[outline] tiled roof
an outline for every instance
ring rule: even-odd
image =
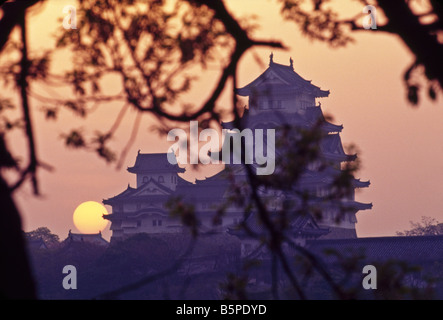
[[[327,185],[325,186],[332,184],[342,173],[342,171],[333,167],[326,167],[325,169],[317,171],[307,169],[303,173],[298,181],[299,185],[303,185],[307,186],[310,184],[317,184],[319,183]],[[362,188],[370,186],[370,181],[363,181],[354,178],[351,182],[353,187],[358,188]]]
[[[107,199],[103,199],[103,203],[106,204],[111,204],[111,202],[116,200],[125,199],[131,196],[137,189],[135,188],[130,187],[128,183],[128,186],[126,190],[115,196]]]
[[[26,240],[28,248],[32,250],[39,249],[47,249],[47,247],[45,243],[42,238],[35,239],[31,239],[27,238]]]
[[[115,196],[108,199],[104,199],[103,202],[105,204],[109,204],[111,205],[117,201],[128,200],[135,200],[135,198],[140,197],[139,193],[145,188],[147,188],[149,184],[152,184],[159,189],[166,193],[166,196],[169,196],[173,191],[164,185],[158,182],[152,178],[150,178],[150,179],[138,188],[133,188],[128,185],[127,189],[121,193]],[[162,196],[160,195],[149,195],[152,199],[156,197]]]
[[[251,116],[247,108],[240,121],[241,127],[248,127],[248,122],[260,123],[265,123],[271,121],[282,125],[285,124],[300,128],[311,128],[319,122],[321,125],[321,129],[325,132],[331,133],[334,132],[341,132],[344,126],[340,125],[336,125],[329,122],[324,118],[322,110],[320,106],[313,106],[305,108],[304,113],[283,114],[277,110],[273,110],[273,112],[262,113]],[[221,122],[222,129],[235,129],[236,127],[234,121]]]
[[[143,154],[139,152],[136,159],[134,166],[128,168],[127,170],[132,173],[147,172],[145,173],[152,172],[156,173],[171,172],[185,172],[185,168],[180,168],[177,164],[173,164],[169,163],[168,158],[168,153],[155,153]]]
[[[370,181],[362,181],[359,179],[354,179],[352,182],[353,186],[356,188],[364,188],[369,187],[370,183]]]
[[[106,245],[109,243],[102,236],[101,232],[94,234],[82,234],[72,233],[70,230],[68,236],[65,241],[78,242],[85,242],[97,244],[102,245]]]
[[[364,203],[353,200],[342,200],[341,203],[342,206],[347,209],[354,210],[367,210],[372,209],[373,206],[372,203]]]
[[[315,96],[316,97],[326,97],[329,95],[329,91],[325,91],[314,85],[309,81],[302,78],[299,74],[294,71],[292,66],[285,66],[271,61],[269,68],[264,71],[261,75],[249,84],[242,88],[237,89],[237,93],[242,96],[249,96],[256,92],[262,92],[267,89],[274,91],[283,91],[281,90],[306,92]]]
[[[311,215],[298,215],[291,220],[290,228],[288,228],[288,236],[296,236],[311,235],[320,236],[328,233],[330,229],[320,228],[312,217]],[[269,234],[269,232],[263,224],[258,222],[258,218],[256,214],[251,214],[246,221],[246,225],[249,230],[254,234],[260,236],[265,236]],[[244,237],[248,237],[249,233],[245,230],[237,227],[238,228],[230,228],[228,231],[229,234],[235,235],[241,238]]]
[[[309,121],[310,124],[316,124],[319,120],[322,124],[322,128],[328,132],[341,132],[343,128],[343,125],[336,125],[329,122],[324,118],[324,115],[321,107],[319,106],[315,106],[317,107],[310,107],[306,108],[305,118]]]
[[[335,159],[336,158],[343,161],[351,161],[356,159],[356,155],[347,155],[344,150],[341,139],[339,134],[329,134],[324,137],[320,142],[320,148],[323,153],[327,158],[331,157]]]
[[[228,189],[229,185],[229,181],[224,177],[225,173],[223,171],[214,175],[203,180],[196,180],[195,184],[184,185],[186,184],[178,185],[176,191],[176,195],[180,195],[184,197],[185,200],[198,201],[210,200],[217,201],[222,201],[225,193]]]

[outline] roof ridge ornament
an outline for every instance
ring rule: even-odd
[[[293,71],[294,69],[293,64],[293,60],[291,56],[290,58],[290,66],[292,69]]]
[[[269,66],[270,66],[274,63],[273,60],[273,53],[272,51],[270,55],[270,59]]]

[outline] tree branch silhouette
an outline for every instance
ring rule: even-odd
[[[95,0],[85,0],[80,3],[87,22],[76,32],[65,32],[58,38],[58,46],[62,48],[70,45],[75,48],[74,70],[63,77],[43,72],[40,77],[29,72],[34,63],[29,57],[26,35],[26,11],[42,0],[34,0],[5,2],[0,0],[3,15],[0,21],[0,51],[3,51],[13,29],[17,26],[21,27],[20,70],[16,74],[11,68],[0,69],[1,74],[7,73],[18,80],[16,86],[19,90],[29,159],[27,165],[19,170],[21,176],[11,185],[0,175],[0,195],[5,206],[4,222],[0,228],[0,234],[10,236],[1,239],[2,250],[8,252],[13,247],[17,252],[16,269],[12,271],[12,279],[22,278],[21,270],[27,274],[16,289],[1,285],[6,290],[0,292],[6,296],[22,290],[23,296],[36,297],[24,251],[24,244],[19,235],[21,228],[19,214],[12,198],[12,192],[20,188],[26,180],[30,180],[34,195],[40,193],[36,170],[40,167],[49,168],[37,158],[29,97],[47,98],[29,90],[29,82],[43,79],[53,86],[62,80],[72,84],[76,92],[76,98],[68,100],[49,98],[54,105],[63,105],[81,116],[87,114],[86,104],[107,102],[121,99],[140,112],[149,112],[160,118],[182,122],[198,119],[204,116],[219,121],[219,115],[215,110],[215,105],[231,79],[236,87],[236,73],[239,61],[247,51],[257,47],[284,48],[284,42],[251,39],[248,32],[228,10],[224,1],[200,0],[184,1],[176,4],[196,19],[190,22],[182,16],[180,21],[191,26],[185,26],[176,34],[169,33],[167,22],[178,15],[179,11],[171,13],[164,12],[161,1],[142,2],[150,7],[149,13],[141,13],[130,23],[123,15],[125,4],[131,5],[133,1],[108,1],[114,20],[94,9]],[[426,14],[434,13],[437,19],[427,24],[420,21],[423,14],[415,14],[410,2],[401,0],[377,0],[374,4],[382,10],[388,21],[376,31],[397,35],[415,56],[415,60],[404,75],[408,99],[413,105],[418,103],[418,93],[421,87],[413,78],[413,74],[422,71],[427,80],[428,95],[433,101],[441,90],[443,81],[442,46],[437,34],[442,31],[443,7],[439,1],[429,0],[432,10]],[[357,22],[361,14],[346,20],[339,20],[336,13],[321,5],[327,1],[317,0],[308,1],[280,0],[283,18],[296,22],[305,36],[328,43],[334,47],[347,45],[351,40],[352,32],[362,30]],[[228,48],[228,63],[219,69],[221,73],[214,87],[197,110],[191,111],[186,108],[180,113],[168,111],[167,105],[172,103],[192,85],[192,79],[182,76],[186,67],[199,64],[206,66],[211,49],[217,46]],[[300,298],[305,296],[281,248],[282,241],[287,241],[269,218],[269,213],[257,190],[260,183],[252,173],[251,168],[245,167],[251,187],[251,198],[257,209],[261,220],[270,233],[269,248],[274,251]],[[89,145],[81,136],[75,136],[74,146],[93,149],[108,162],[114,159],[106,145],[125,114],[122,109],[106,134],[99,135]],[[122,83],[122,95],[99,96],[98,79],[110,74],[120,75]],[[154,40],[153,45],[145,50],[144,56],[140,57],[138,44],[142,39],[142,35]],[[233,92],[232,111],[236,125],[240,123],[235,92]],[[119,165],[135,137],[135,128],[120,155]],[[303,249],[297,248],[302,253],[321,270],[321,265]],[[95,42],[88,46],[83,40],[92,34]],[[304,10],[301,3],[309,3],[314,6],[311,11]],[[87,94],[84,87],[86,83],[92,84],[92,94]],[[181,76],[181,87],[173,87],[172,82]],[[105,51],[111,58],[111,64],[107,64]],[[4,143],[2,154],[10,154]],[[56,109],[50,109],[48,114],[53,118]],[[197,35],[191,32],[192,27],[199,29]],[[134,127],[138,127],[139,121],[137,117]],[[154,68],[148,67],[148,62],[154,64]],[[9,246],[10,240],[18,245]]]

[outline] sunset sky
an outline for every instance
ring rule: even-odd
[[[388,236],[409,228],[409,220],[418,221],[423,216],[429,216],[443,222],[443,106],[441,99],[434,103],[422,98],[418,108],[411,107],[406,100],[406,93],[402,80],[403,73],[413,60],[413,56],[398,37],[376,31],[362,30],[353,34],[356,41],[344,48],[332,49],[324,43],[313,42],[304,37],[294,23],[283,21],[279,13],[280,7],[277,1],[265,0],[229,0],[226,5],[238,17],[255,14],[260,27],[254,33],[256,38],[280,40],[288,46],[289,50],[274,50],[274,62],[289,65],[290,56],[294,61],[295,71],[321,89],[331,91],[330,97],[319,100],[325,113],[332,115],[336,124],[343,124],[342,141],[346,144],[354,143],[358,146],[362,167],[356,178],[371,181],[371,186],[357,193],[357,201],[374,203],[371,211],[362,211],[357,214],[357,233],[359,237]],[[41,103],[31,100],[35,125],[38,152],[40,159],[56,168],[53,172],[39,171],[39,178],[43,195],[38,198],[33,196],[28,185],[17,192],[16,199],[21,210],[25,231],[29,231],[45,225],[62,239],[66,238],[69,229],[76,233],[72,218],[74,210],[80,203],[91,200],[100,202],[123,191],[129,183],[135,187],[135,176],[125,170],[127,166],[133,166],[138,149],[144,152],[166,152],[169,145],[164,137],[150,130],[155,118],[144,114],[137,138],[126,158],[122,169],[116,170],[115,164],[107,165],[93,153],[68,149],[64,146],[60,135],[72,128],[82,127],[90,131],[105,130],[111,126],[122,103],[116,102],[102,106],[85,120],[75,117],[67,111],[63,112],[57,121],[47,122],[39,109]],[[62,10],[66,4],[76,5],[74,0],[49,0],[29,17],[28,30],[31,52],[52,48],[55,40],[51,35],[63,25],[57,20],[64,17]],[[203,102],[215,84],[217,72],[215,65],[200,77],[187,99]],[[257,63],[249,51],[241,61],[239,71],[239,86],[245,86],[266,69]],[[115,148],[121,151],[129,138],[136,112],[131,112],[124,121],[112,143]],[[342,0],[336,5],[344,15],[356,15],[364,8],[356,1]],[[46,88],[40,85],[33,85],[32,90],[46,94],[62,96],[67,93],[55,88]],[[23,149],[23,137],[16,134],[10,137],[9,143],[18,153]],[[253,50],[267,67],[270,50],[257,48]],[[68,55],[58,54],[53,63],[61,68],[70,62]],[[218,105],[230,104],[230,95],[226,91]],[[103,235],[110,239],[109,224]],[[114,87],[110,80],[109,89]]]

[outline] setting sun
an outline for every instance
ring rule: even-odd
[[[73,216],[73,221],[76,227],[80,232],[89,234],[92,233],[97,233],[102,230],[107,226],[108,222],[107,220],[103,219],[103,215],[108,213],[106,208],[101,204],[97,202],[93,201],[88,201],[80,204],[75,210]]]

